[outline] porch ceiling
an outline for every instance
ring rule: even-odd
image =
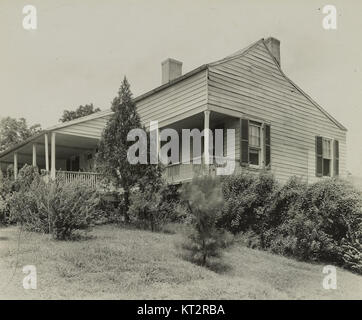
[[[179,131],[183,129],[190,129],[197,128],[201,130],[204,128],[204,113],[202,112],[174,123],[165,127],[166,128],[172,128],[178,131]],[[228,118],[234,118],[230,116],[229,115],[212,111],[211,110],[210,117],[210,127],[211,127],[225,121]]]
[[[90,151],[96,148],[99,140],[97,139],[79,136],[56,133],[56,140],[55,144],[56,148],[56,159],[65,159],[69,157],[78,153],[83,152]],[[37,164],[44,167],[45,161],[45,141],[44,135],[40,135],[40,136],[15,150],[18,154],[18,161],[21,165],[26,163],[31,164],[32,162],[32,147],[34,143],[36,144]],[[9,163],[13,163],[13,158],[14,152],[11,152],[0,158],[0,162]],[[48,132],[48,141],[49,145],[48,150],[50,156],[50,152],[51,147],[50,138],[51,134]]]

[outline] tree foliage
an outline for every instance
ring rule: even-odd
[[[39,124],[36,124],[29,127],[27,123],[25,118],[21,118],[17,119],[9,117],[5,117],[0,120],[0,152],[5,150],[25,140],[39,132],[41,128]]]
[[[191,183],[183,185],[181,192],[181,197],[185,202],[191,217],[191,223],[192,227],[185,241],[182,246],[186,253],[186,257],[192,261],[203,266],[207,265],[209,257],[220,258],[221,254],[220,249],[223,247],[225,234],[222,230],[217,228],[217,221],[219,220],[224,200],[222,192],[220,180],[209,176],[199,178],[195,177]]]
[[[127,158],[127,152],[130,146],[135,143],[132,141],[127,141],[127,136],[131,129],[144,129],[136,109],[129,83],[125,76],[117,95],[113,100],[111,108],[114,112],[106,125],[99,145],[97,159],[97,167],[107,175],[111,177],[116,187],[123,189],[124,203],[124,213],[126,221],[128,221],[129,196],[132,188],[138,186],[143,186],[150,182],[157,183],[161,178],[161,168],[159,165],[143,164],[130,164]]]
[[[94,108],[93,104],[91,103],[92,104],[81,105],[74,111],[68,110],[64,110],[63,113],[62,117],[60,119],[61,122],[65,122],[69,121],[86,116],[100,111],[100,108]]]

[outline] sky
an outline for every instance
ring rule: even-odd
[[[297,1],[289,0],[108,0],[101,1],[97,0],[0,0],[0,116],[23,117],[31,124],[39,123],[45,128],[57,123],[64,109],[74,109],[82,104],[91,103],[102,109],[109,108],[124,75],[129,79],[133,93],[137,96],[161,84],[161,62],[169,57],[183,61],[183,74],[203,64],[217,60],[245,47],[259,39],[273,36],[281,40],[281,66],[286,75],[291,79],[348,129],[347,138],[347,170],[356,175],[362,176],[362,43],[361,39],[362,25],[362,1],[312,0]],[[330,3],[337,8],[337,30],[325,30],[322,25],[324,15],[321,9]],[[22,23],[25,16],[22,12],[24,5],[36,6],[38,23],[36,30],[25,30]]]

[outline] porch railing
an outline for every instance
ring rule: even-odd
[[[100,180],[102,174],[98,173],[92,172],[87,172],[67,171],[57,171],[55,176],[65,180],[65,182],[71,182],[75,180],[83,181],[84,182],[88,184],[93,188],[96,188],[97,185]]]
[[[218,167],[223,167],[227,164],[217,164],[215,156],[212,162],[210,159],[211,164],[207,165],[203,163],[199,164],[200,163],[193,163],[187,164],[181,163],[171,164],[166,167],[165,174],[165,178],[167,182],[172,183],[178,183],[192,180],[193,176],[208,175],[216,175],[216,171]],[[232,161],[236,163],[234,163],[234,172],[236,173],[240,171],[240,166],[238,160],[228,159],[228,161]]]
[[[165,170],[165,179],[170,183],[178,183],[183,181],[190,180],[192,179],[194,174],[193,171],[193,165],[191,164],[175,163],[177,164],[172,164],[167,166]]]

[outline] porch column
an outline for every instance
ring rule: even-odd
[[[48,135],[47,132],[44,136],[45,148],[45,169],[48,173],[49,171],[49,158],[48,141]]]
[[[50,173],[51,179],[55,179],[56,175],[56,168],[55,164],[56,160],[56,147],[55,149],[56,134],[57,133],[53,132],[51,134],[51,175]]]
[[[37,166],[37,157],[36,153],[37,151],[37,147],[36,143],[33,143],[32,148],[32,164],[34,167]]]
[[[151,155],[150,156],[150,160],[152,164],[157,164],[160,160],[160,144],[161,146],[160,139],[160,130],[158,126],[158,121],[151,121],[150,124],[150,135],[151,139],[150,144],[150,151]]]
[[[14,152],[14,178],[17,179],[18,173],[18,156],[17,152]]]
[[[161,141],[160,130],[158,127],[157,132],[157,151],[158,157],[160,157],[161,145]]]
[[[204,153],[204,158],[205,164],[209,164],[210,163],[209,142],[210,138],[209,134],[210,122],[210,112],[211,111],[207,110],[205,111],[204,112]]]

